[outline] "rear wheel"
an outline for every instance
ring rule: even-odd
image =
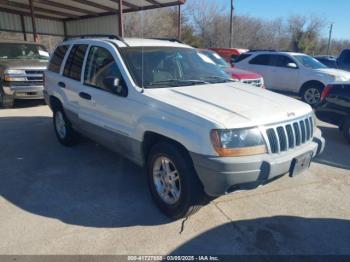
[[[186,151],[176,144],[168,142],[161,142],[153,146],[149,154],[147,164],[147,171],[149,188],[153,198],[158,207],[164,214],[173,219],[178,219],[189,216],[199,210],[201,206],[205,203],[205,194],[201,183],[198,178],[189,155]]]
[[[61,107],[54,109],[54,115],[53,120],[55,133],[57,138],[62,145],[67,146],[71,146],[77,143],[77,134],[72,127],[71,123],[70,122],[67,118],[65,114],[63,109]]]
[[[322,86],[315,83],[316,84],[311,84],[304,88],[301,95],[302,96],[302,100],[312,106],[316,106],[320,102],[322,90],[323,88]]]
[[[343,134],[345,138],[348,142],[349,144],[350,142],[350,117],[348,117],[346,121],[344,123],[342,129]]]

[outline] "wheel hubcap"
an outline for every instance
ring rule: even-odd
[[[319,101],[321,96],[320,91],[316,88],[311,88],[307,90],[306,91],[304,97],[306,102],[311,105],[317,104]]]
[[[175,204],[179,200],[181,192],[181,187],[179,174],[173,162],[169,158],[162,156],[163,157],[158,157],[154,163],[153,170],[153,180],[156,190],[158,194],[165,203],[170,204]]]
[[[56,111],[55,124],[56,130],[58,134],[61,139],[64,139],[66,135],[66,125],[62,112],[58,111],[57,113]]]

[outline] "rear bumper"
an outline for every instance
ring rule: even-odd
[[[205,156],[191,153],[194,165],[199,177],[203,184],[206,193],[211,196],[218,196],[238,190],[255,188],[259,185],[265,184],[277,178],[290,172],[293,160],[298,157],[308,152],[312,152],[312,156],[315,157],[323,152],[325,144],[325,139],[321,136],[321,132],[317,130],[313,141],[303,145],[302,147],[280,154],[267,154],[244,157],[221,157]]]
[[[14,97],[14,99],[42,99],[44,98],[43,91],[43,85],[23,86],[7,86],[5,85],[2,87],[4,94],[9,95]]]

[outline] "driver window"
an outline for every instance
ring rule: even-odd
[[[84,76],[84,84],[104,90],[111,92],[111,91],[105,83],[105,80],[109,78],[117,78],[121,79],[121,74],[119,69],[113,57],[110,52],[106,49],[101,47],[94,46],[90,48],[90,49],[86,65]]]

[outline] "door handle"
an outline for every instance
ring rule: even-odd
[[[82,99],[89,100],[91,100],[92,99],[91,95],[84,92],[80,92],[79,95]]]
[[[65,83],[61,82],[59,82],[58,85],[59,86],[62,88],[65,88],[66,87]]]

